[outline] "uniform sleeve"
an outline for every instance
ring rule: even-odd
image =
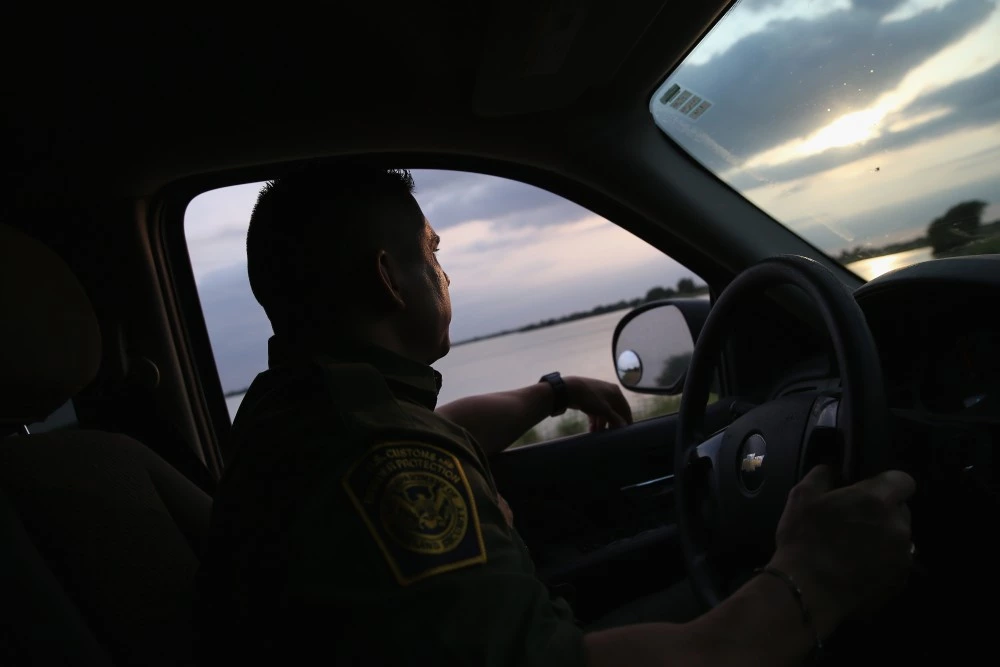
[[[370,448],[338,473],[301,514],[293,529],[288,604],[311,610],[312,623],[328,615],[338,658],[348,664],[412,664],[500,666],[576,666],[584,664],[582,633],[565,602],[554,598],[536,577],[528,554],[506,522],[479,461],[463,449],[418,441],[386,443]]]

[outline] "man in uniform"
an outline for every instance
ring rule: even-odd
[[[616,386],[584,378],[549,378],[520,390],[469,398],[436,407],[441,378],[429,365],[449,352],[449,279],[435,257],[439,240],[412,196],[413,183],[407,172],[344,167],[308,169],[266,185],[252,214],[247,244],[250,285],[273,325],[268,368],[253,381],[234,423],[227,470],[218,491],[201,572],[199,609],[205,661],[321,661],[326,664],[403,665],[778,665],[799,662],[849,614],[881,601],[902,583],[910,566],[910,517],[904,503],[913,490],[913,479],[896,471],[835,490],[827,467],[816,467],[791,493],[778,532],[769,576],[756,576],[715,609],[685,623],[651,622],[588,632],[578,625],[567,602],[553,596],[535,576],[532,562],[490,474],[488,458],[547,415],[569,407],[587,412],[595,429],[631,422],[627,404]]]

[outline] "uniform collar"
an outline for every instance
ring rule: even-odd
[[[407,358],[380,346],[359,344],[345,341],[336,341],[322,354],[311,353],[304,346],[296,345],[294,341],[275,335],[268,340],[269,368],[304,361],[317,361],[330,364],[343,363],[366,363],[372,365],[385,379],[391,390],[399,398],[418,403],[431,410],[435,408],[443,377],[430,366]]]

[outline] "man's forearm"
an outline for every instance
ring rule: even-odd
[[[816,630],[805,623],[798,603],[784,582],[771,576],[759,575],[710,612],[692,622],[683,625],[655,623],[628,626],[587,634],[584,640],[589,666],[596,667],[627,664],[639,667],[656,666],[715,667],[773,665],[797,665],[815,647],[817,630],[824,637],[832,631],[835,619],[815,618]]]
[[[537,383],[520,389],[468,397],[451,402],[438,408],[438,413],[469,431],[486,451],[489,456],[503,450],[524,433],[547,417],[551,409],[553,397],[551,387],[546,383]]]

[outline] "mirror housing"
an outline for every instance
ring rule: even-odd
[[[625,388],[638,393],[673,395],[681,393],[695,343],[712,305],[708,298],[696,298],[657,300],[638,306],[623,317],[615,328],[612,347],[613,361],[619,381]]]

